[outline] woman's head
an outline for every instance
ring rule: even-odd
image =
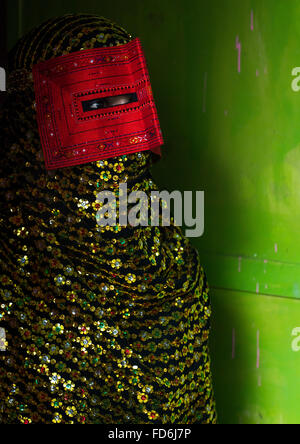
[[[82,164],[131,153],[150,150],[160,155],[161,135],[146,64],[139,40],[135,39],[131,42],[132,36],[122,28],[106,18],[85,14],[70,14],[49,20],[31,31],[20,40],[9,54],[9,64],[7,114],[12,121],[8,121],[2,125],[15,145],[13,149],[15,155],[19,145],[23,145],[20,151],[20,165],[27,160],[32,162],[32,155],[26,157],[27,147],[30,146],[38,161],[44,160],[46,169],[55,169]],[[41,141],[45,156],[40,150]]]
[[[35,169],[35,173],[43,173],[45,168],[37,122],[35,96],[32,74],[32,67],[38,63],[44,61],[82,50],[115,46],[126,44],[132,39],[131,35],[122,28],[106,18],[87,14],[68,14],[61,17],[51,18],[33,29],[21,38],[9,53],[8,58],[8,84],[6,101],[1,124],[1,144],[0,148],[2,160],[2,177],[10,173],[24,175],[31,169]],[[67,173],[61,170],[62,175]]]

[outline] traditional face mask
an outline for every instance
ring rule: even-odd
[[[151,88],[147,67],[139,38],[123,45],[79,51],[33,65],[33,76],[36,99],[37,117],[46,166],[48,170],[77,165],[145,150],[151,150],[160,156],[163,140]]]

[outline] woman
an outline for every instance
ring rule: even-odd
[[[118,197],[119,184],[127,184],[128,192],[140,190],[149,195],[156,187],[148,170],[156,158],[155,149],[133,152],[110,158],[99,159],[66,167],[46,170],[37,119],[34,86],[31,76],[33,66],[44,61],[94,48],[113,47],[129,43],[133,39],[125,30],[106,19],[85,14],[65,16],[47,21],[20,40],[9,56],[9,77],[7,100],[1,125],[2,131],[1,194],[0,289],[0,326],[2,334],[0,357],[0,413],[2,423],[55,423],[134,424],[153,423],[208,424],[217,422],[212,383],[208,342],[211,310],[208,285],[196,251],[182,234],[180,227],[126,226],[101,227],[96,221],[99,205],[96,198],[101,191],[111,191]],[[86,101],[84,106],[99,107],[99,103]]]

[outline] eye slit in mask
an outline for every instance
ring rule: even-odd
[[[135,93],[129,93],[131,94],[126,94],[117,96],[103,97],[90,100],[82,102],[83,112],[87,112],[116,106],[124,105],[130,103],[136,102],[138,101],[137,94]]]

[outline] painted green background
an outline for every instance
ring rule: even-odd
[[[8,38],[10,48],[21,34],[48,17],[70,12],[92,12],[112,18],[141,39],[145,50],[165,142],[163,160],[155,167],[154,174],[162,190],[205,190],[205,235],[192,240],[199,250],[210,282],[213,307],[213,328],[211,338],[211,349],[218,411],[220,423],[300,423],[300,338],[300,278],[299,237],[300,202],[300,93],[292,89],[292,68],[300,66],[300,2],[296,0],[118,0],[103,2],[88,0],[69,1],[9,0],[8,5]],[[239,73],[237,41],[241,46]]]

